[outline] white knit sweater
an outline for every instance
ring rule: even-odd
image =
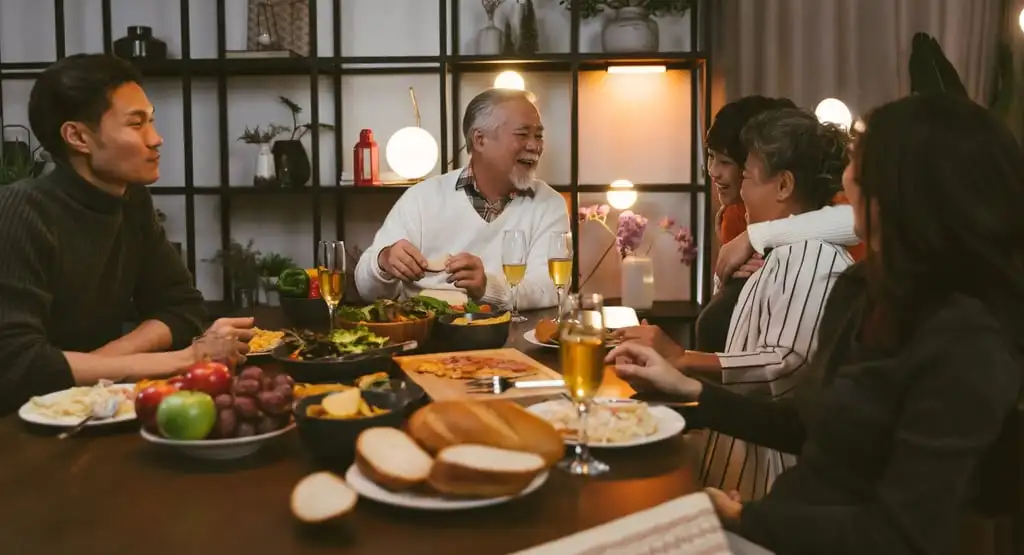
[[[384,274],[377,262],[380,251],[401,239],[406,239],[418,248],[427,260],[463,252],[474,254],[482,259],[487,277],[486,290],[481,302],[505,308],[511,307],[511,289],[504,277],[502,269],[502,239],[505,230],[519,229],[525,231],[528,252],[526,276],[518,287],[518,305],[520,310],[550,307],[557,303],[556,291],[547,270],[549,237],[552,232],[569,232],[568,212],[563,198],[552,187],[536,179],[531,186],[535,192],[534,198],[519,196],[512,200],[497,219],[488,223],[477,213],[465,191],[455,189],[461,168],[414,185],[403,194],[392,208],[370,246],[362,255],[355,270],[355,281],[358,292],[365,301],[413,296],[425,289],[454,289],[454,285],[446,283],[447,273],[429,274],[416,283],[405,283]]]

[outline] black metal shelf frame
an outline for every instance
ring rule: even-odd
[[[571,229],[574,239],[574,275],[578,275],[579,193],[604,193],[607,185],[579,184],[579,73],[606,70],[609,66],[654,64],[691,71],[690,120],[694,135],[690,155],[691,169],[687,183],[635,184],[636,191],[687,194],[690,198],[690,226],[696,237],[704,263],[691,265],[691,300],[708,300],[711,292],[711,245],[713,217],[698,150],[703,141],[700,133],[711,122],[711,55],[711,0],[698,1],[690,18],[690,51],[627,55],[580,52],[580,1],[572,0],[570,23],[570,51],[512,58],[460,54],[460,0],[438,0],[439,27],[437,56],[343,56],[341,16],[342,0],[333,0],[331,56],[321,56],[318,50],[317,0],[309,0],[309,56],[277,59],[235,59],[226,57],[226,0],[216,0],[217,58],[191,58],[190,0],[179,0],[182,58],[135,64],[146,77],[181,78],[184,141],[184,186],[151,186],[154,195],[185,197],[187,267],[196,276],[195,198],[201,196],[219,198],[222,249],[230,245],[232,199],[241,196],[308,196],[312,207],[312,254],[315,260],[317,243],[322,239],[323,199],[333,198],[335,206],[335,239],[344,240],[346,199],[367,194],[399,194],[409,186],[361,188],[337,186],[337,177],[342,174],[346,150],[339,141],[335,158],[335,180],[329,188],[320,183],[320,134],[311,133],[311,183],[310,187],[270,189],[231,185],[228,154],[228,76],[309,75],[311,125],[319,125],[319,80],[322,75],[331,77],[335,128],[343,129],[342,77],[346,75],[399,74],[436,74],[439,79],[440,105],[440,167],[447,168],[461,159],[460,82],[464,74],[510,69],[533,72],[569,72],[571,77],[570,124],[570,183],[554,186],[557,191],[570,193]],[[216,79],[220,185],[199,186],[195,184],[192,105],[193,80],[203,78]],[[0,80],[33,79],[52,62],[0,62]],[[56,58],[66,56],[64,0],[54,0]],[[104,52],[112,52],[111,0],[101,0]],[[227,274],[223,280],[224,299],[231,300],[231,283]],[[0,124],[3,120],[3,92],[0,86]]]

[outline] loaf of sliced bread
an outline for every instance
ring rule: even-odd
[[[358,497],[343,479],[333,473],[324,471],[311,474],[299,481],[292,491],[290,502],[291,509],[296,518],[307,523],[318,523],[349,513],[355,505]]]
[[[388,427],[375,427],[364,430],[357,438],[355,462],[362,473],[368,478],[382,487],[393,490],[401,490],[411,488],[423,483],[429,476],[433,463],[432,457],[402,430]]]
[[[439,492],[450,495],[481,497],[495,497],[517,494],[526,488],[538,474],[546,469],[545,460],[540,456],[532,452],[510,450],[477,444],[459,444],[446,447],[437,454],[427,482],[430,487]]]

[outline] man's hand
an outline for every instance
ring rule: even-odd
[[[635,342],[652,348],[663,358],[671,363],[682,357],[686,351],[670,338],[660,327],[648,324],[646,318],[639,326],[633,326],[616,330],[612,334],[612,338]]]
[[[377,261],[380,267],[384,272],[405,282],[414,282],[423,278],[428,264],[420,250],[407,240],[403,239],[380,251]]]
[[[446,262],[445,269],[449,275],[447,282],[466,290],[469,297],[478,301],[484,294],[486,287],[487,280],[482,260],[477,256],[463,252],[450,257]]]
[[[721,247],[716,264],[715,274],[721,279],[723,283],[745,264],[755,254],[746,230],[735,238]]]
[[[225,358],[233,360],[238,364],[243,364],[246,360],[246,356],[249,351],[248,341],[253,337],[254,317],[239,317],[237,318],[223,318],[216,320],[205,333],[204,337],[213,339],[212,343],[203,346],[200,351],[204,349],[211,351],[206,353],[198,352],[193,353],[197,359],[203,359],[205,354],[215,359]]]

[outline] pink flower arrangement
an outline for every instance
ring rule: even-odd
[[[591,221],[596,222],[615,237],[615,241],[608,247],[586,279],[581,282],[581,287],[589,280],[614,246],[621,257],[634,256],[640,249],[650,220],[627,209],[619,214],[616,231],[612,231],[607,222],[610,207],[605,204],[580,207],[578,217],[580,224]],[[658,228],[670,235],[676,243],[681,263],[688,266],[696,259],[697,251],[693,235],[688,228],[677,225],[673,218],[665,217],[658,222]],[[653,241],[648,245],[644,255],[649,254]]]

